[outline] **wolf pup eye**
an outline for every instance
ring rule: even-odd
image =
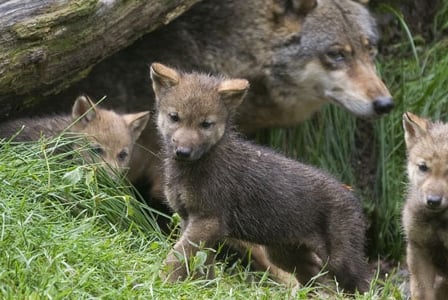
[[[104,155],[105,151],[100,145],[92,145],[91,147],[91,151],[96,154],[100,156]]]
[[[170,113],[168,114],[172,122],[179,122],[180,118],[179,120],[179,117],[177,113]]]
[[[208,129],[212,127],[214,123],[212,122],[204,121],[200,123],[201,128],[206,129]]]
[[[422,163],[418,164],[418,169],[422,172],[426,172],[430,169],[429,168],[425,163]]]
[[[128,157],[128,152],[125,150],[121,150],[123,151],[119,152],[117,156],[118,160],[123,161]]]

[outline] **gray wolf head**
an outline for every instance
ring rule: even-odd
[[[329,102],[339,105],[358,117],[367,118],[374,118],[388,113],[393,107],[393,99],[387,88],[378,75],[375,64],[375,59],[377,52],[378,34],[375,22],[364,5],[350,0],[306,0],[304,1],[287,1],[291,3],[289,9],[295,13],[285,14],[285,18],[289,18],[289,27],[295,27],[296,32],[290,31],[290,37],[279,39],[278,43],[274,49],[273,60],[267,65],[267,71],[272,78],[269,91],[273,93],[272,98],[283,99],[289,99],[299,98],[317,109],[324,103]],[[275,89],[275,86],[283,86],[283,90]],[[290,100],[291,110],[294,106],[294,102]],[[297,91],[301,92],[300,96]]]

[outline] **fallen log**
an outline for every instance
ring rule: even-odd
[[[28,0],[0,1],[0,120],[15,111],[20,110],[46,96],[58,93],[77,81],[87,76],[93,66],[108,56],[129,45],[143,35],[170,22],[200,0],[136,0],[132,1],[120,0],[48,0],[44,1]]]

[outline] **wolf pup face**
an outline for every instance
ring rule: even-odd
[[[407,150],[408,160],[407,169],[409,177],[411,189],[415,189],[419,196],[419,202],[414,204],[430,210],[440,211],[448,208],[448,125],[440,122],[433,122],[417,116],[407,111],[403,116],[403,125],[405,132],[405,139]]]
[[[205,75],[194,73],[182,73],[158,63],[152,63],[151,68],[151,76],[157,104],[158,114],[157,124],[166,146],[175,159],[186,161],[193,161],[199,159],[220,140],[226,128],[227,123],[230,116],[240,104],[249,86],[248,80],[238,79],[223,79],[215,78],[211,79]]]
[[[72,110],[72,118],[74,123],[70,129],[72,132],[85,135],[92,151],[99,156],[104,163],[115,169],[121,169],[128,166],[133,147],[135,142],[146,125],[149,118],[149,112],[142,112],[138,113],[121,115],[109,110],[97,108],[90,98],[86,96],[79,96],[74,103]],[[92,161],[92,155],[85,155],[86,161]]]
[[[308,0],[291,2],[296,3],[298,16],[302,15],[303,21],[299,21],[300,31],[278,46],[278,50],[274,54],[272,74],[274,78],[273,87],[269,90],[275,90],[275,86],[282,86],[286,87],[280,92],[284,95],[293,95],[298,89],[302,92],[300,96],[316,103],[322,103],[327,101],[340,105],[350,112],[357,116],[365,118],[374,118],[387,113],[393,108],[393,100],[387,88],[377,73],[374,61],[377,51],[378,35],[375,22],[363,5],[350,0],[325,1]]]

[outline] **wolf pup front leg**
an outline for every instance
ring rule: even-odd
[[[163,264],[165,267],[164,274],[161,276],[171,282],[185,279],[190,276],[195,279],[200,276],[204,276],[208,279],[212,279],[215,278],[213,264],[214,266],[214,254],[211,252],[206,252],[207,257],[204,263],[205,270],[191,270],[191,259],[195,257],[199,250],[202,250],[213,247],[222,237],[223,233],[221,231],[219,221],[215,219],[206,217],[204,218],[191,218],[182,222],[184,223],[180,239],[169,253]]]
[[[403,115],[403,123],[407,153],[407,171],[409,179],[406,201],[403,210],[403,225],[407,241],[407,262],[410,274],[411,295],[413,299],[447,299],[448,295],[448,154],[448,124],[440,122],[432,122],[408,112]]]

